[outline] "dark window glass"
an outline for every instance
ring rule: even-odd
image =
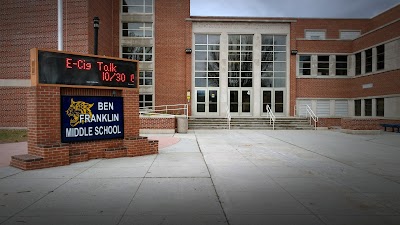
[[[357,116],[361,116],[361,100],[356,100],[354,101],[355,109],[354,115]]]
[[[361,73],[361,53],[357,53],[356,55],[355,53],[355,59],[356,63],[355,68],[355,73],[356,75],[360,75]]]
[[[366,99],[364,100],[365,104],[365,116],[372,116],[372,99]]]
[[[318,56],[318,75],[329,75],[329,56]]]
[[[337,55],[336,58],[336,75],[343,76],[347,75],[347,55],[343,56],[344,55]]]
[[[372,72],[372,49],[369,49],[365,51],[366,58],[365,71],[366,73],[371,72]]]
[[[384,45],[379,45],[381,46],[377,46],[377,70],[381,70],[384,69],[385,54],[384,50],[385,51]]]
[[[383,117],[384,117],[384,98],[377,98],[376,101],[376,116]]]

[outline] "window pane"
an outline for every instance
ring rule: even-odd
[[[274,54],[274,60],[277,61],[286,61],[286,55],[285,53],[277,52],[275,53]]]
[[[361,100],[356,100],[354,101],[355,107],[355,116],[361,116]]]
[[[286,71],[286,63],[284,62],[276,62],[278,63],[274,63],[274,71]]]
[[[264,61],[273,61],[273,52],[262,52],[261,55],[261,60]]]
[[[239,87],[239,79],[237,78],[229,78],[228,81],[228,86],[231,87]]]
[[[377,98],[376,101],[376,116],[383,117],[384,117],[384,98]]]
[[[286,45],[286,36],[275,35],[274,38],[274,44],[277,45]]]
[[[213,78],[209,78],[208,81],[208,87],[219,87],[219,79]]]
[[[198,87],[206,87],[207,83],[206,84],[207,80],[206,78],[195,78],[195,86]]]
[[[285,87],[285,79],[279,78],[275,78],[274,81],[274,87]]]
[[[262,35],[262,45],[272,45],[273,43],[273,36],[271,35]]]
[[[197,93],[197,102],[205,102],[205,91],[203,90],[198,90]]]
[[[195,54],[195,60],[207,60],[207,52],[200,51],[196,51]]]
[[[241,87],[252,87],[252,79],[246,79],[242,78],[241,81]]]
[[[364,100],[365,104],[365,116],[372,116],[372,99],[366,99]]]
[[[195,37],[195,44],[207,44],[207,35],[201,34],[196,34]]]
[[[261,87],[272,87],[273,81],[273,79],[262,78],[261,81]]]

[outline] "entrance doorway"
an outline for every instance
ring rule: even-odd
[[[270,106],[273,113],[279,115],[284,115],[284,90],[278,90],[272,89],[270,90],[262,90],[262,113],[266,115],[267,111],[266,106],[268,105]]]
[[[230,113],[235,116],[250,115],[248,116],[252,115],[251,109],[252,107],[252,100],[251,98],[252,94],[252,90],[250,89],[238,89],[236,90],[229,90],[229,103]]]
[[[196,115],[203,116],[217,116],[219,115],[218,108],[219,101],[218,90],[197,89],[196,92],[196,110]]]

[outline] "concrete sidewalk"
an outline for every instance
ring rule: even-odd
[[[235,224],[320,225],[365,224],[369,225],[400,224],[400,134],[387,132],[377,135],[352,135],[331,131],[260,131],[238,130],[197,130],[184,134],[165,135],[180,141],[160,149],[160,154],[133,158],[99,159],[67,166],[31,171],[22,171],[8,166],[0,168],[0,224],[136,224]]]

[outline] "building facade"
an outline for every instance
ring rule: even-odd
[[[100,17],[99,43],[99,55],[105,55],[139,60],[140,72],[140,107],[189,103],[191,117],[225,117],[228,111],[234,117],[267,117],[267,104],[277,117],[305,116],[307,104],[320,118],[320,126],[341,126],[341,118],[370,118],[400,121],[400,4],[370,19],[329,19],[273,18],[201,17],[190,17],[190,0],[115,0],[111,1],[77,0],[63,0],[64,40],[64,51],[93,54],[93,16]],[[7,1],[0,6],[2,18],[0,22],[1,35],[0,76],[0,94],[1,98],[0,127],[26,127],[26,94],[30,87],[29,72],[29,49],[36,47],[50,49],[57,49],[57,2],[45,0],[34,4],[30,1]]]

